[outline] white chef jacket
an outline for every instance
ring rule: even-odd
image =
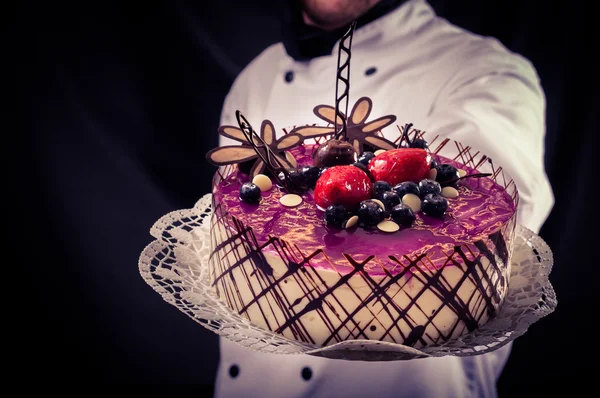
[[[397,115],[397,124],[413,123],[414,127],[446,136],[482,151],[503,167],[514,179],[520,194],[518,222],[537,233],[550,212],[554,199],[543,165],[545,125],[545,97],[535,70],[528,60],[509,51],[497,40],[479,36],[455,26],[437,16],[426,0],[410,0],[388,14],[356,30],[353,37],[351,67],[350,108],[359,97],[368,96],[374,101],[369,120],[389,114]],[[496,397],[496,383],[510,352],[510,344],[492,353],[467,358],[449,357],[390,362],[358,362],[326,359],[303,355],[258,354],[221,338],[221,358],[216,385],[216,397],[479,397]],[[335,77],[337,65],[337,44],[331,54],[303,62],[294,61],[285,51],[282,43],[268,47],[244,69],[235,81],[225,100],[221,121],[221,125],[237,125],[234,112],[240,109],[257,131],[265,118],[271,120],[278,131],[285,127],[310,123],[325,123],[313,114],[313,108],[319,104],[335,105]],[[397,129],[389,127],[383,131],[394,140],[398,135]],[[221,136],[220,145],[232,143]]]

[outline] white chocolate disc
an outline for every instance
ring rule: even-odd
[[[380,222],[377,226],[378,229],[384,232],[386,232],[390,233],[395,232],[399,230],[399,225],[392,221],[387,220]]]
[[[418,196],[411,193],[408,193],[402,197],[402,202],[411,208],[415,214],[419,212],[421,209],[421,201],[419,197]]]
[[[458,190],[453,187],[449,186],[442,188],[441,195],[447,198],[456,198],[460,195],[459,194]]]
[[[380,200],[376,199],[370,199],[379,205],[384,211],[385,209],[385,205]]]
[[[375,150],[374,155],[377,156],[387,151],[383,149],[380,149],[376,151]]]
[[[458,173],[460,177],[463,177],[467,175],[467,171],[466,171],[462,169],[458,169]]]
[[[435,181],[437,176],[437,169],[435,168],[429,170],[427,178]]]
[[[252,182],[259,187],[262,193],[271,189],[273,184],[270,178],[263,174],[258,174],[253,178]]]
[[[293,194],[286,194],[280,198],[280,203],[285,206],[288,207],[293,207],[297,206],[301,204],[303,200],[302,199],[299,195]]]
[[[344,227],[346,229],[350,228],[356,225],[357,224],[359,219],[358,216],[354,215],[347,220]]]

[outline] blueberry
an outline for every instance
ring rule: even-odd
[[[295,168],[291,168],[286,170],[288,177],[287,182],[285,177],[284,172],[279,172],[277,176],[280,185],[290,189],[291,193],[301,193],[305,192],[309,190],[309,186],[305,175],[300,170]]]
[[[255,184],[251,182],[247,182],[241,185],[239,197],[242,201],[247,203],[251,203],[255,204],[259,202],[261,197],[261,192],[259,187]]]
[[[441,194],[441,185],[436,181],[429,179],[424,179],[420,181],[418,185],[420,193],[420,197],[422,198],[429,194],[433,194],[437,195]]]
[[[410,207],[404,204],[399,204],[392,208],[391,213],[391,217],[393,221],[402,226],[410,227],[416,218],[414,213]]]
[[[387,191],[389,192],[384,192],[381,196],[381,201],[384,205],[386,209],[386,211],[391,211],[392,208],[401,203],[401,198],[393,191]]]
[[[296,183],[300,184],[306,182],[303,180],[305,180],[304,176],[299,169],[295,168],[290,168],[292,169],[287,169],[288,174],[291,180],[295,183]]]
[[[360,224],[367,227],[376,225],[383,220],[384,216],[384,211],[379,204],[371,200],[365,200],[359,204],[358,212],[356,213],[359,219]]]
[[[372,152],[366,151],[368,152],[363,152],[358,159],[358,162],[362,163],[363,165],[367,166],[370,161],[375,157],[374,153]]]
[[[344,206],[339,204],[337,205],[330,205],[325,211],[324,216],[324,220],[326,224],[337,227],[341,228],[346,218],[346,212]]]
[[[452,181],[459,178],[460,176],[457,168],[449,164],[439,164],[436,166],[437,174],[436,181],[439,182],[442,187],[448,186],[455,185],[456,181]]]
[[[380,198],[383,193],[391,190],[391,186],[387,182],[383,181],[376,181],[373,185],[373,193],[375,198],[380,199]]]
[[[436,194],[427,194],[424,198],[422,202],[422,210],[426,215],[434,217],[442,217],[445,213],[448,207],[448,203],[447,199],[440,195]]]
[[[430,163],[430,169],[436,168],[438,164],[436,160],[434,159],[432,159]]]
[[[427,150],[428,148],[428,144],[426,140],[422,139],[416,139],[412,141],[410,145],[411,148],[419,148]]]
[[[294,187],[294,191],[306,191],[310,188],[307,180],[305,174],[303,174],[301,170],[294,168],[292,169],[288,169],[288,174],[291,181]]]
[[[319,168],[315,166],[304,166],[300,171],[303,180],[310,189],[314,189],[321,172],[320,168]]]
[[[418,186],[416,183],[409,181],[405,182],[400,183],[393,187],[393,191],[398,195],[401,200],[404,195],[405,195],[409,193],[413,194],[417,196],[420,196],[420,191]]]

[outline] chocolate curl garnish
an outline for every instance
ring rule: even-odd
[[[241,146],[231,145],[222,146],[212,149],[207,153],[206,158],[212,165],[221,166],[231,164],[238,164],[241,166],[247,162],[253,161],[248,176],[252,178],[264,172],[266,165],[260,157],[255,148],[251,145],[243,131],[237,126],[226,126],[220,126],[218,130],[220,135],[229,139],[240,142]],[[263,120],[261,127],[260,136],[263,142],[271,149],[279,163],[284,163],[290,168],[296,167],[296,162],[294,156],[288,151],[292,148],[300,145],[305,138],[298,134],[288,134],[276,139],[275,128],[270,120]]]
[[[335,128],[336,134],[335,138],[339,139],[342,134],[344,135],[344,140],[347,141],[347,136],[346,115],[348,115],[348,100],[350,84],[350,71],[351,49],[353,33],[356,25],[356,21],[352,21],[348,30],[341,39],[338,50],[338,57],[336,79],[336,98],[335,102],[336,106]],[[340,104],[345,98],[345,111],[343,115],[340,111]],[[339,96],[340,83],[344,83],[344,92]],[[348,54],[346,59],[342,64],[342,53]],[[340,130],[338,130],[338,118],[341,119],[342,126]],[[347,47],[345,41],[349,41]]]
[[[284,177],[282,183],[288,192],[292,192],[295,185],[290,177],[285,165],[280,161],[271,149],[256,131],[254,130],[249,122],[238,109],[236,112],[236,118],[239,126],[246,139],[257,153],[258,157],[262,160],[266,167],[272,174],[276,178],[278,178],[279,173],[283,173]]]
[[[404,140],[405,140],[410,148],[411,145],[408,133],[410,129],[414,125],[411,123],[407,123],[409,124],[406,124],[402,133],[402,136],[398,144],[398,148],[400,148]]]

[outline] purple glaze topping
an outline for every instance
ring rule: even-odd
[[[301,195],[304,201],[298,207],[288,208],[281,205],[279,199],[287,193],[275,185],[269,192],[263,192],[260,206],[242,203],[239,198],[239,187],[248,180],[248,175],[235,171],[213,190],[215,198],[231,216],[252,227],[258,242],[266,242],[269,236],[275,236],[297,246],[306,255],[323,248],[331,263],[324,260],[310,263],[315,268],[335,268],[342,273],[351,268],[342,254],[350,253],[355,260],[360,261],[372,255],[377,256],[385,267],[393,272],[394,262],[387,258],[391,255],[399,258],[405,255],[414,256],[427,251],[430,260],[437,266],[447,258],[443,251],[449,251],[458,244],[469,243],[482,239],[495,232],[515,214],[515,207],[512,199],[505,189],[489,178],[463,179],[459,186],[459,198],[449,200],[449,209],[443,219],[432,218],[420,212],[412,226],[390,234],[379,231],[354,228],[343,230],[327,227],[322,220],[323,212],[316,208],[311,191]],[[313,146],[302,146],[291,150],[300,165],[312,165]],[[449,163],[474,175],[478,171],[437,155],[439,163]],[[383,275],[382,267],[372,266],[366,271],[373,275]]]

